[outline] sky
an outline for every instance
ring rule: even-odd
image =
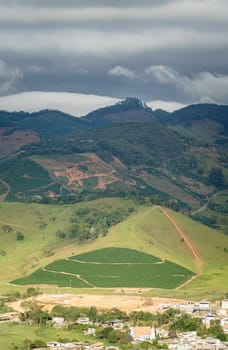
[[[0,0],[0,109],[16,110],[21,109],[33,110],[42,107],[62,109],[78,116],[88,110],[128,97],[138,97],[154,108],[161,108],[172,110],[191,103],[208,102],[223,104],[228,104],[228,0],[220,0],[98,0]]]

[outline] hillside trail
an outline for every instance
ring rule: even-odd
[[[163,264],[165,263],[165,259],[161,259],[161,261],[151,262],[116,262],[104,262],[88,261],[84,261],[72,258],[66,258],[66,260],[71,261],[72,261],[83,264],[101,265],[128,265],[126,266],[133,265],[148,265]]]
[[[196,215],[196,214],[200,213],[208,208],[209,204],[214,200],[215,200],[218,194],[222,192],[221,191],[217,191],[219,192],[214,193],[211,197],[207,199],[207,201],[203,206],[189,214],[192,216]]]
[[[17,228],[25,228],[25,226],[14,224],[6,222],[0,221],[0,224],[5,225],[6,225]]]
[[[92,284],[88,281],[83,278],[82,277],[80,274],[75,274],[67,272],[62,271],[58,271],[47,269],[44,267],[41,269],[44,271],[53,273],[58,274],[66,275],[71,276],[77,278],[86,284],[93,288],[96,288],[96,286]]]
[[[164,208],[160,207],[161,212],[167,217],[174,227],[178,233],[184,241],[187,246],[189,250],[196,262],[198,271],[197,275],[192,277],[187,281],[182,284],[175,289],[179,289],[193,281],[195,279],[202,275],[202,270],[203,262],[199,254],[194,246],[190,240],[187,236],[185,232],[181,229],[173,217],[169,214],[167,212]]]
[[[0,178],[0,182],[7,188],[7,190],[4,194],[0,195],[0,201],[4,201],[4,200],[7,196],[11,190],[11,188],[8,183],[1,179]]]

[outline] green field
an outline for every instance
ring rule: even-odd
[[[137,263],[141,264],[145,263],[149,263],[149,264],[157,262],[161,262],[162,261],[158,258],[146,253],[131,249],[121,248],[115,248],[109,247],[111,248],[106,248],[97,250],[82,254],[70,257],[71,261],[72,260],[87,262],[95,262],[107,264],[118,263]]]
[[[93,337],[86,336],[76,330],[56,329],[50,326],[32,326],[13,323],[5,323],[0,325],[0,345],[2,350],[12,350],[13,344],[18,346],[17,350],[24,349],[22,346],[25,339],[33,341],[39,339],[40,339],[46,342],[51,341],[55,341],[59,339],[68,339],[68,341],[87,341],[93,343],[95,342]]]
[[[130,201],[117,199],[102,199],[86,203],[67,205],[45,205],[30,203],[10,203],[4,202],[0,203],[0,254],[0,265],[2,266],[0,276],[0,290],[13,288],[7,286],[8,281],[14,279],[27,275],[41,267],[55,260],[77,254],[86,250],[91,245],[98,244],[100,234],[98,231],[98,238],[94,238],[83,244],[79,243],[79,239],[78,235],[72,237],[72,228],[77,224],[83,231],[88,229],[92,213],[95,220],[100,214],[102,220],[94,222],[90,225],[94,227],[103,227],[105,219],[114,218],[113,214],[121,213],[128,216],[128,208],[134,208],[134,204]],[[21,231],[24,235],[24,240],[20,241],[17,240],[17,232]],[[59,231],[65,233],[65,238],[60,238],[56,235]],[[6,225],[10,227],[10,231],[5,230]]]
[[[192,272],[176,264],[167,261],[163,262],[154,257],[135,250],[112,248],[107,248],[86,254],[75,256],[73,260],[58,260],[46,266],[45,271],[39,270],[27,277],[12,282],[18,284],[45,284],[43,283],[56,284],[59,286],[71,286],[70,280],[73,287],[83,287],[79,285],[78,275],[88,283],[87,287],[113,288],[118,287],[138,288],[143,287],[171,289],[180,285],[193,276]],[[72,275],[66,275],[62,273],[67,273]],[[55,272],[59,273],[58,278]],[[92,259],[92,262],[86,262]]]
[[[4,293],[13,290],[26,290],[27,286],[10,284],[9,281],[24,278],[31,275],[37,270],[44,276],[44,271],[38,269],[60,260],[70,259],[66,263],[72,263],[74,267],[86,268],[74,260],[86,261],[92,263],[96,254],[98,262],[107,262],[105,252],[100,250],[106,248],[125,248],[142,252],[161,260],[165,260],[180,266],[196,274],[197,266],[189,250],[173,226],[157,206],[137,206],[131,214],[124,218],[122,222],[111,227],[105,235],[99,234],[97,238],[90,239],[82,243],[79,242],[77,237],[73,239],[68,236],[72,223],[72,218],[80,218],[80,226],[84,227],[89,218],[88,213],[92,213],[94,208],[99,211],[100,207],[103,218],[110,218],[109,213],[117,212],[123,212],[134,206],[132,201],[120,199],[100,199],[92,202],[61,206],[36,204],[8,203],[4,202],[0,203],[0,242],[1,250],[5,253],[0,255],[1,272],[0,277],[0,292]],[[156,289],[151,291],[150,295],[189,297],[212,297],[225,295],[228,283],[228,268],[227,264],[228,258],[228,237],[217,230],[211,229],[181,214],[167,210],[185,232],[198,251],[203,261],[203,270],[201,276],[180,290]],[[70,275],[56,274],[54,278],[52,273],[52,284],[67,286],[58,288],[62,292],[68,292],[70,287],[80,288],[80,293],[83,293],[84,284],[75,277],[70,278]],[[131,256],[121,253],[118,258],[121,263],[128,262],[132,263]],[[53,287],[47,287],[50,279],[46,277],[45,284],[40,286],[43,290],[52,291]],[[106,254],[110,263],[116,263],[114,251],[110,251],[110,255]],[[104,278],[99,280],[99,285],[110,286],[110,279]],[[68,233],[64,239],[59,238],[55,233],[60,230]],[[25,238],[22,242],[16,240],[18,230],[22,232]],[[87,293],[99,293],[99,288],[86,288]],[[12,231],[8,232],[4,231],[5,222],[12,225]],[[89,282],[96,285],[96,281],[90,276]],[[102,293],[111,293],[111,289],[103,290]],[[85,270],[80,270],[79,274],[83,275]],[[174,283],[168,282],[173,289]],[[161,268],[163,264],[156,266]],[[116,271],[111,275],[117,275]],[[126,276],[128,270],[124,272]],[[58,287],[54,287],[57,292]],[[74,292],[73,288],[69,291]]]
[[[29,276],[18,280],[13,281],[13,283],[18,284],[24,285],[29,284],[45,284],[56,285],[60,287],[84,288],[88,288],[88,285],[81,280],[76,277],[76,276],[77,275],[73,276],[68,275],[45,271],[43,269],[39,269]]]

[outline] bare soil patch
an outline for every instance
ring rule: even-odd
[[[124,311],[129,312],[136,310],[140,311],[141,310],[151,312],[156,312],[161,304],[171,305],[184,302],[183,300],[177,299],[173,299],[159,298],[140,296],[126,295],[122,294],[123,295],[99,295],[81,294],[77,295],[67,294],[44,294],[36,297],[36,299],[39,303],[44,304],[46,309],[50,310],[56,305],[83,307],[90,308],[88,307],[94,306],[98,309],[108,309],[117,308]],[[130,291],[132,292],[132,288]]]

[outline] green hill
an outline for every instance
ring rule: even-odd
[[[223,147],[227,147],[228,137],[228,106],[224,105],[210,104],[198,104],[185,107],[172,113],[165,119],[165,123],[169,125],[175,126],[177,130],[178,130],[186,135],[196,138],[205,142],[215,143]]]
[[[187,278],[199,272],[196,262],[185,242],[180,236],[176,229],[163,213],[159,207],[147,207],[143,206],[137,207],[137,211],[125,211],[125,215],[121,222],[111,227],[107,233],[87,238],[80,243],[79,235],[70,238],[72,219],[76,212],[79,213],[95,207],[105,216],[116,210],[120,212],[135,207],[131,201],[116,199],[106,199],[75,205],[54,206],[34,204],[2,203],[0,208],[1,214],[1,264],[4,268],[1,273],[0,290],[5,291],[14,288],[25,288],[18,286],[8,285],[8,282],[20,278],[24,278],[44,266],[49,266],[49,270],[54,270],[58,273],[63,271],[61,265],[47,265],[51,263],[57,264],[62,259],[71,258],[72,264],[79,264],[76,260],[86,259],[91,265],[91,259],[79,255],[87,252],[91,252],[89,256],[96,257],[96,261],[101,263],[101,255],[97,256],[96,250],[107,248],[121,248],[149,254],[153,268],[157,267],[160,275],[158,288],[171,288],[170,291],[166,290],[166,295],[173,295],[172,288],[176,287],[181,283],[164,283],[165,274],[161,269],[165,261],[172,269],[175,263],[182,269],[181,273],[171,273],[171,275],[184,275],[184,271],[191,271]],[[226,292],[227,272],[228,237],[217,231],[209,228],[173,211],[168,211],[185,233],[196,249],[203,261],[202,275],[174,293],[180,296],[209,296],[216,292],[218,296]],[[73,286],[72,278],[58,275],[58,280],[62,286]],[[103,287],[108,286],[113,287],[122,285],[121,281],[115,285],[101,281],[97,286]],[[17,232],[23,232],[24,240],[17,240]],[[110,275],[110,267],[116,261],[110,261],[111,265],[105,265]],[[40,275],[43,279],[43,283],[47,284],[50,279]],[[66,236],[61,238],[58,232],[65,232]],[[132,259],[125,254],[128,263],[132,263]],[[96,285],[94,277],[90,282],[91,285]],[[75,285],[75,287],[89,287],[82,284]],[[144,282],[142,286],[149,286],[145,282],[146,278],[144,273]],[[156,265],[154,258],[163,263]],[[148,261],[140,260],[139,265]],[[66,271],[71,272],[71,267],[67,267]],[[154,293],[162,294],[162,289]],[[85,223],[81,220],[81,225],[85,227]],[[143,259],[138,254],[136,259]],[[137,286],[135,282],[130,286]],[[87,216],[84,222],[88,221]],[[102,262],[107,264],[107,260]]]

